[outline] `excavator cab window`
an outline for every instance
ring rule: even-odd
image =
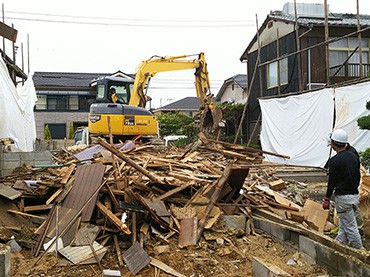
[[[109,100],[113,102],[124,104],[127,104],[129,101],[129,92],[128,87],[125,83],[125,85],[111,85],[109,88]],[[115,94],[115,101],[113,101],[112,97],[111,92],[114,92]]]
[[[104,84],[100,84],[98,85],[97,86],[97,95],[96,99],[99,100],[104,100],[105,98],[105,86]]]

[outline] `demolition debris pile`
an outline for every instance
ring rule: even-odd
[[[229,266],[229,271],[217,273],[233,276],[252,269],[245,267],[259,251],[272,255],[267,248],[273,242],[254,228],[254,222],[277,220],[304,234],[308,229],[323,232],[327,225],[329,212],[318,208],[319,204],[309,199],[305,201],[303,208],[280,193],[289,183],[270,174],[267,168],[275,165],[263,163],[263,151],[212,140],[202,135],[198,141],[186,149],[166,148],[148,144],[136,144],[131,141],[122,144],[112,145],[99,138],[99,144],[76,153],[65,150],[54,156],[57,164],[30,170],[18,169],[15,174],[2,179],[2,186],[7,187],[6,196],[17,204],[17,208],[7,209],[8,213],[25,217],[36,223],[35,240],[21,241],[30,248],[32,255],[32,266],[36,268],[49,259],[51,254],[56,251],[71,264],[75,266],[96,264],[102,272],[106,266],[105,255],[119,270],[127,270],[134,274],[153,268],[174,276],[182,276],[197,273],[209,276],[218,271],[207,269],[216,265],[201,257],[204,251],[213,255],[215,263],[221,263],[225,256],[233,254],[238,257],[232,260],[233,267]],[[193,258],[193,267],[173,258],[157,259],[163,253],[179,252],[190,250]],[[318,267],[305,267],[301,261],[300,270],[290,268],[291,274],[314,273],[326,273]],[[227,229],[229,215],[241,221],[236,229]],[[249,254],[254,240],[263,242],[259,249]],[[197,268],[198,260],[203,260],[203,268]],[[284,250],[274,254],[279,257]],[[274,251],[280,246],[273,246]]]

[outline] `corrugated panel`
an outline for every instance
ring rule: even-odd
[[[92,164],[88,164],[78,167],[74,176],[75,180],[71,190],[64,201],[62,206],[68,208],[80,210],[87,201],[96,190],[101,184],[105,171],[105,165],[101,163],[96,163]],[[95,195],[95,196],[85,208],[81,215],[81,219],[83,222],[90,221],[96,202],[98,194]]]
[[[150,263],[151,259],[149,256],[140,245],[137,241],[136,243],[127,250],[122,256],[122,257],[126,264],[129,270],[135,275],[146,266]]]
[[[99,145],[94,145],[96,146],[93,146],[80,152],[73,156],[76,158],[80,161],[83,161],[93,159],[94,155],[105,149],[103,146]]]
[[[97,262],[92,259],[95,259],[91,248],[88,244],[87,246],[68,246],[63,248],[57,251],[73,263],[76,264],[82,264],[95,263]],[[94,250],[98,257],[99,261],[101,260],[102,256],[106,253],[108,249],[104,247],[95,241],[94,240],[93,246]]]

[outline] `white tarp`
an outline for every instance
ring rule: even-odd
[[[36,94],[33,82],[32,77],[29,77],[24,86],[17,91],[10,77],[4,61],[0,57],[0,138],[11,138],[14,142],[17,148],[22,151],[32,151],[34,146],[34,142],[36,138],[36,132],[33,109],[36,99]]]
[[[261,142],[263,150],[290,156],[292,158],[287,160],[269,155],[265,155],[267,161],[296,165],[317,166],[324,166],[329,156],[330,148],[326,146],[326,139],[332,131],[333,122],[335,113],[336,120],[334,129],[342,128],[347,131],[349,138],[349,142],[360,152],[370,147],[370,131],[366,130],[360,130],[357,124],[357,118],[370,114],[366,107],[366,102],[370,100],[370,82],[363,83],[334,89],[325,89],[318,91],[289,97],[270,99],[260,99],[260,103],[262,115],[262,121]]]
[[[335,129],[339,128],[343,129],[348,133],[349,139],[350,144],[356,148],[360,152],[365,150],[370,147],[370,130],[360,130],[357,124],[357,119],[360,117],[365,116],[370,114],[370,111],[366,109],[366,105],[367,101],[370,101],[370,82],[353,85],[339,88],[335,89],[335,104],[337,116],[336,115]]]
[[[332,129],[334,117],[334,110],[333,89],[325,89],[319,91],[281,98],[267,99],[259,99],[262,115],[262,119],[261,142],[263,150],[289,156],[291,158],[285,160],[281,158],[270,155],[266,155],[266,161],[297,165],[324,166],[329,156],[329,150],[326,139]]]

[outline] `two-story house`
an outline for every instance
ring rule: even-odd
[[[216,96],[215,100],[216,102],[227,103],[243,103],[246,99],[248,86],[247,85],[247,75],[245,74],[237,74],[225,80],[219,91]]]
[[[247,118],[248,122],[248,132],[250,136],[255,126],[260,124],[260,110],[258,98],[265,97],[274,97],[296,93],[362,78],[369,74],[370,68],[369,46],[370,42],[370,15],[339,14],[328,12],[327,17],[325,6],[321,4],[296,3],[296,8],[293,3],[286,3],[281,11],[271,11],[264,21],[256,34],[240,58],[241,62],[247,62],[248,84],[251,88],[248,100]]]

